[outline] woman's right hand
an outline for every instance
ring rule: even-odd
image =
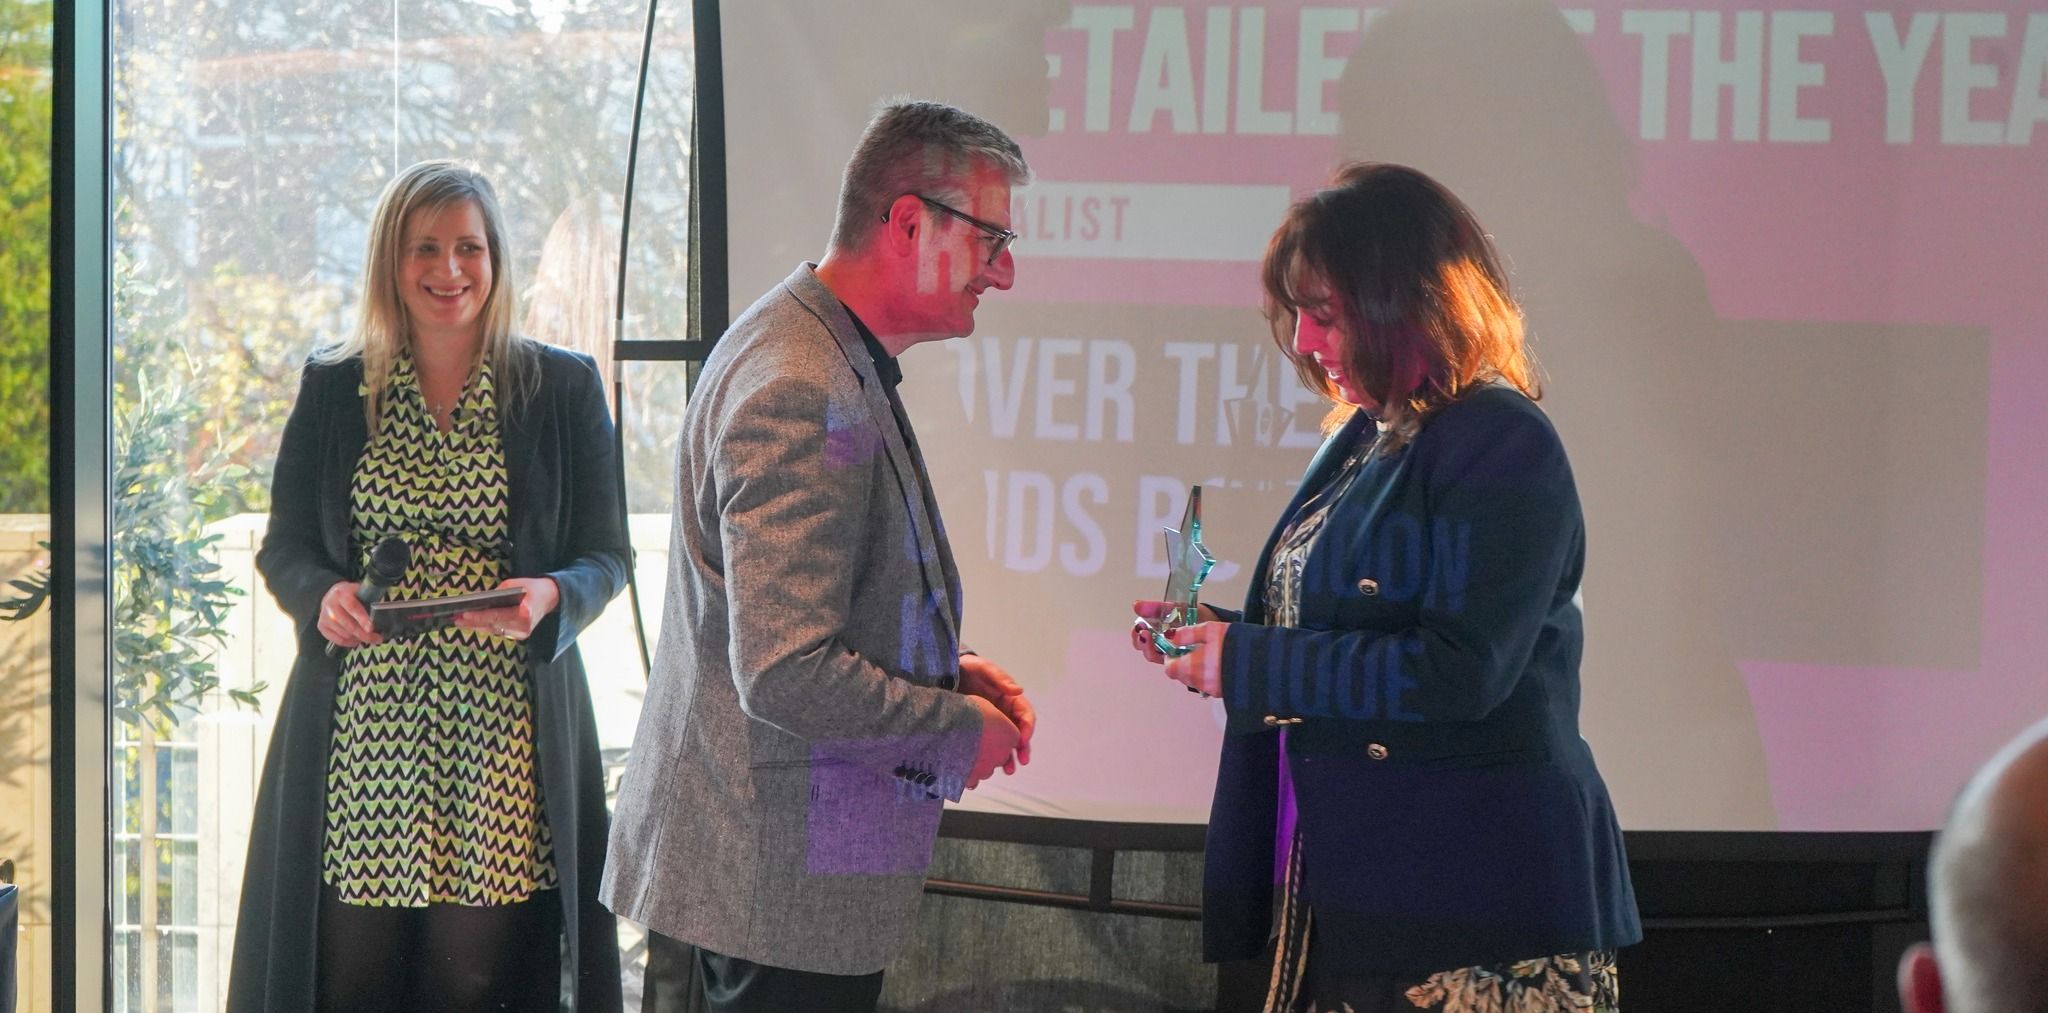
[[[358,598],[359,583],[346,581],[334,583],[322,596],[317,629],[330,643],[345,648],[381,643],[383,639],[374,629],[367,609]]]
[[[1164,664],[1167,658],[1152,642],[1151,630],[1147,626],[1155,629],[1175,606],[1171,603],[1161,600],[1138,600],[1133,603],[1133,612],[1138,618],[1131,627],[1131,646],[1153,664]],[[1197,604],[1197,619],[1188,623],[1217,621],[1220,617],[1205,604]]]

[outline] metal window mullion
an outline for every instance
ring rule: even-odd
[[[107,563],[111,509],[109,483],[110,221],[108,211],[110,0],[77,0],[54,6],[52,167],[51,319],[52,739],[52,1004],[56,1011],[102,1010],[113,996],[108,955],[112,934],[109,797],[110,657]]]

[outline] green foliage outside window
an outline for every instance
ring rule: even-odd
[[[0,513],[44,513],[48,510],[49,324],[50,153],[53,97],[50,69],[53,6],[49,3],[0,0]]]
[[[128,337],[115,346],[113,577],[115,673],[114,714],[125,722],[163,733],[196,713],[206,694],[220,687],[213,655],[226,643],[228,610],[244,591],[227,581],[212,548],[221,538],[205,526],[237,511],[237,492],[248,487],[247,467],[232,460],[233,442],[219,438],[220,421],[197,394],[205,371],[173,345],[170,302],[161,286],[137,276],[127,257],[117,257],[115,282],[124,292],[115,329]],[[0,617],[16,622],[35,614],[47,600],[50,588],[47,566],[11,584],[21,594],[0,604]],[[257,707],[264,683],[247,688],[227,688],[228,696],[241,706]]]
[[[219,686],[213,654],[226,644],[228,609],[244,591],[227,581],[212,548],[221,536],[205,532],[206,525],[236,512],[234,491],[245,486],[247,467],[235,462],[225,441],[208,436],[219,424],[197,392],[207,371],[172,344],[168,300],[160,285],[136,275],[125,257],[117,257],[115,283],[124,293],[116,321],[114,443],[112,486],[114,506],[113,559],[115,715],[131,723],[154,722],[161,730],[196,712],[205,695]],[[228,696],[241,705],[257,707],[260,684],[248,689],[228,688]]]

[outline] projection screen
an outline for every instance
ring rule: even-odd
[[[724,6],[732,312],[825,249],[844,161],[879,98],[943,99],[987,116],[1019,137],[1039,181],[1013,195],[1017,284],[984,299],[974,335],[907,352],[903,395],[925,450],[966,586],[966,639],[1029,687],[1041,717],[1032,766],[969,793],[969,809],[1101,820],[1206,821],[1221,717],[1127,649],[1130,601],[1158,595],[1165,574],[1160,527],[1177,519],[1189,484],[1203,483],[1210,546],[1222,557],[1205,597],[1237,605],[1252,561],[1314,450],[1323,412],[1277,355],[1259,306],[1258,259],[1285,206],[1350,159],[1409,163],[1439,178],[1471,203],[1507,258],[1584,503],[1589,533],[1582,724],[1629,829],[1846,831],[1930,829],[1972,766],[2048,708],[2048,459],[2041,434],[2048,419],[2048,16],[2013,0],[1887,8],[1821,0],[1795,11],[1718,4],[1553,6],[1540,0],[1425,0],[1382,8],[1328,5],[754,0]]]

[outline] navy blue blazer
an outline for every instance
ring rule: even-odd
[[[1325,444],[1259,558],[1245,609],[1223,642],[1222,687],[1228,721],[1207,840],[1203,954],[1211,962],[1256,956],[1270,937],[1274,899],[1279,729],[1288,729],[1286,754],[1298,806],[1304,885],[1320,952],[1343,954],[1347,966],[1391,972],[1424,972],[1626,945],[1642,934],[1615,814],[1578,723],[1584,525],[1568,461],[1549,419],[1517,390],[1496,384],[1478,388],[1434,413],[1411,443],[1390,455],[1369,457],[1357,481],[1334,503],[1304,568],[1298,628],[1264,626],[1263,591],[1273,546],[1290,517],[1375,430],[1360,412]]]

